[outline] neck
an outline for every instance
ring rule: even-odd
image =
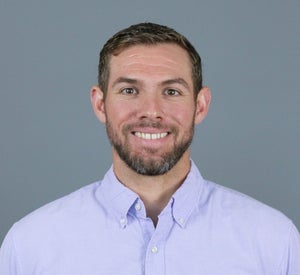
[[[158,216],[170,200],[175,191],[180,187],[187,175],[190,169],[190,153],[187,151],[172,169],[163,175],[154,176],[140,175],[127,166],[114,151],[113,155],[114,171],[119,181],[134,192],[137,193],[145,205],[147,216],[152,219],[155,226],[158,220]]]

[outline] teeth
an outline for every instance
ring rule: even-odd
[[[151,140],[163,138],[163,137],[167,136],[167,135],[166,131],[165,133],[154,133],[154,134],[139,132],[135,132],[134,135],[140,138]]]

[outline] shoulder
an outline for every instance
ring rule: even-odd
[[[64,248],[68,247],[67,251],[71,253],[73,243],[83,241],[79,239],[89,234],[89,230],[95,227],[95,220],[98,227],[104,219],[104,215],[99,206],[100,203],[95,194],[99,186],[99,182],[95,182],[80,189],[70,194],[45,205],[29,214],[14,224],[6,236],[0,250],[0,274],[4,269],[6,274],[20,274],[19,269],[30,270],[28,274],[34,274],[32,267],[39,262],[44,263],[47,267]],[[87,234],[80,234],[85,231]]]
[[[280,224],[289,224],[290,220],[285,215],[279,211],[247,195],[232,189],[205,179],[202,176],[195,164],[193,162],[188,180],[194,188],[195,194],[198,194],[198,204],[199,210],[204,209],[208,209],[210,214],[217,219],[218,215],[220,218],[227,219],[245,224],[261,222],[265,225],[269,223],[273,225]]]
[[[300,245],[300,239],[299,234],[292,221],[285,215],[281,212],[253,198],[239,192],[205,180],[207,194],[207,201],[206,206],[210,210],[210,214],[213,218],[215,226],[218,227],[217,231],[221,234],[226,234],[227,238],[231,238],[235,241],[241,242],[245,248],[249,249],[256,258],[263,259],[261,262],[271,267],[275,262],[278,269],[280,265],[287,266],[290,260],[299,256],[300,251],[296,252]],[[295,249],[292,256],[289,252]]]
[[[65,196],[51,202],[35,210],[14,224],[11,230],[13,233],[22,237],[25,235],[31,235],[39,232],[43,234],[56,228],[62,225],[66,227],[80,221],[83,217],[87,217],[91,212],[92,214],[94,208],[99,207],[99,203],[95,194],[101,182],[96,182],[85,186]]]
[[[220,219],[224,221],[230,221],[232,225],[245,230],[247,229],[255,234],[262,234],[267,237],[274,233],[281,234],[289,230],[292,223],[290,219],[284,214],[278,210],[259,201],[245,194],[209,181],[205,181],[206,191],[207,203],[214,211],[214,215],[219,216]]]
[[[291,221],[281,212],[247,195],[237,191],[212,182],[206,181],[205,183],[209,192],[210,199],[209,202],[211,204],[215,207],[219,209],[220,213],[224,216],[230,217],[234,219],[239,219],[243,218],[243,223],[259,223],[277,225],[283,225],[290,224]]]

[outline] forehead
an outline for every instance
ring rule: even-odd
[[[166,44],[148,45],[137,45],[127,48],[116,55],[112,55],[110,61],[110,77],[112,78],[120,76],[120,74],[127,74],[157,76],[170,74],[170,77],[180,77],[191,78],[191,62],[186,50],[175,44]]]

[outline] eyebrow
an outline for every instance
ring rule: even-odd
[[[182,78],[174,78],[176,79],[171,79],[163,81],[161,84],[162,86],[167,85],[176,84],[180,84],[184,86],[184,87],[188,89],[190,88],[187,82]]]
[[[135,79],[124,77],[120,77],[118,78],[112,83],[112,87],[116,86],[117,84],[124,83],[132,84],[136,84],[139,82]]]
[[[184,86],[184,87],[188,89],[190,88],[187,82],[182,78],[176,78],[172,79],[169,79],[162,82],[161,83],[160,85],[163,86],[175,84],[180,84]],[[139,82],[138,80],[126,77],[119,77],[113,82],[112,87],[116,86],[116,85],[121,83],[136,84]]]

